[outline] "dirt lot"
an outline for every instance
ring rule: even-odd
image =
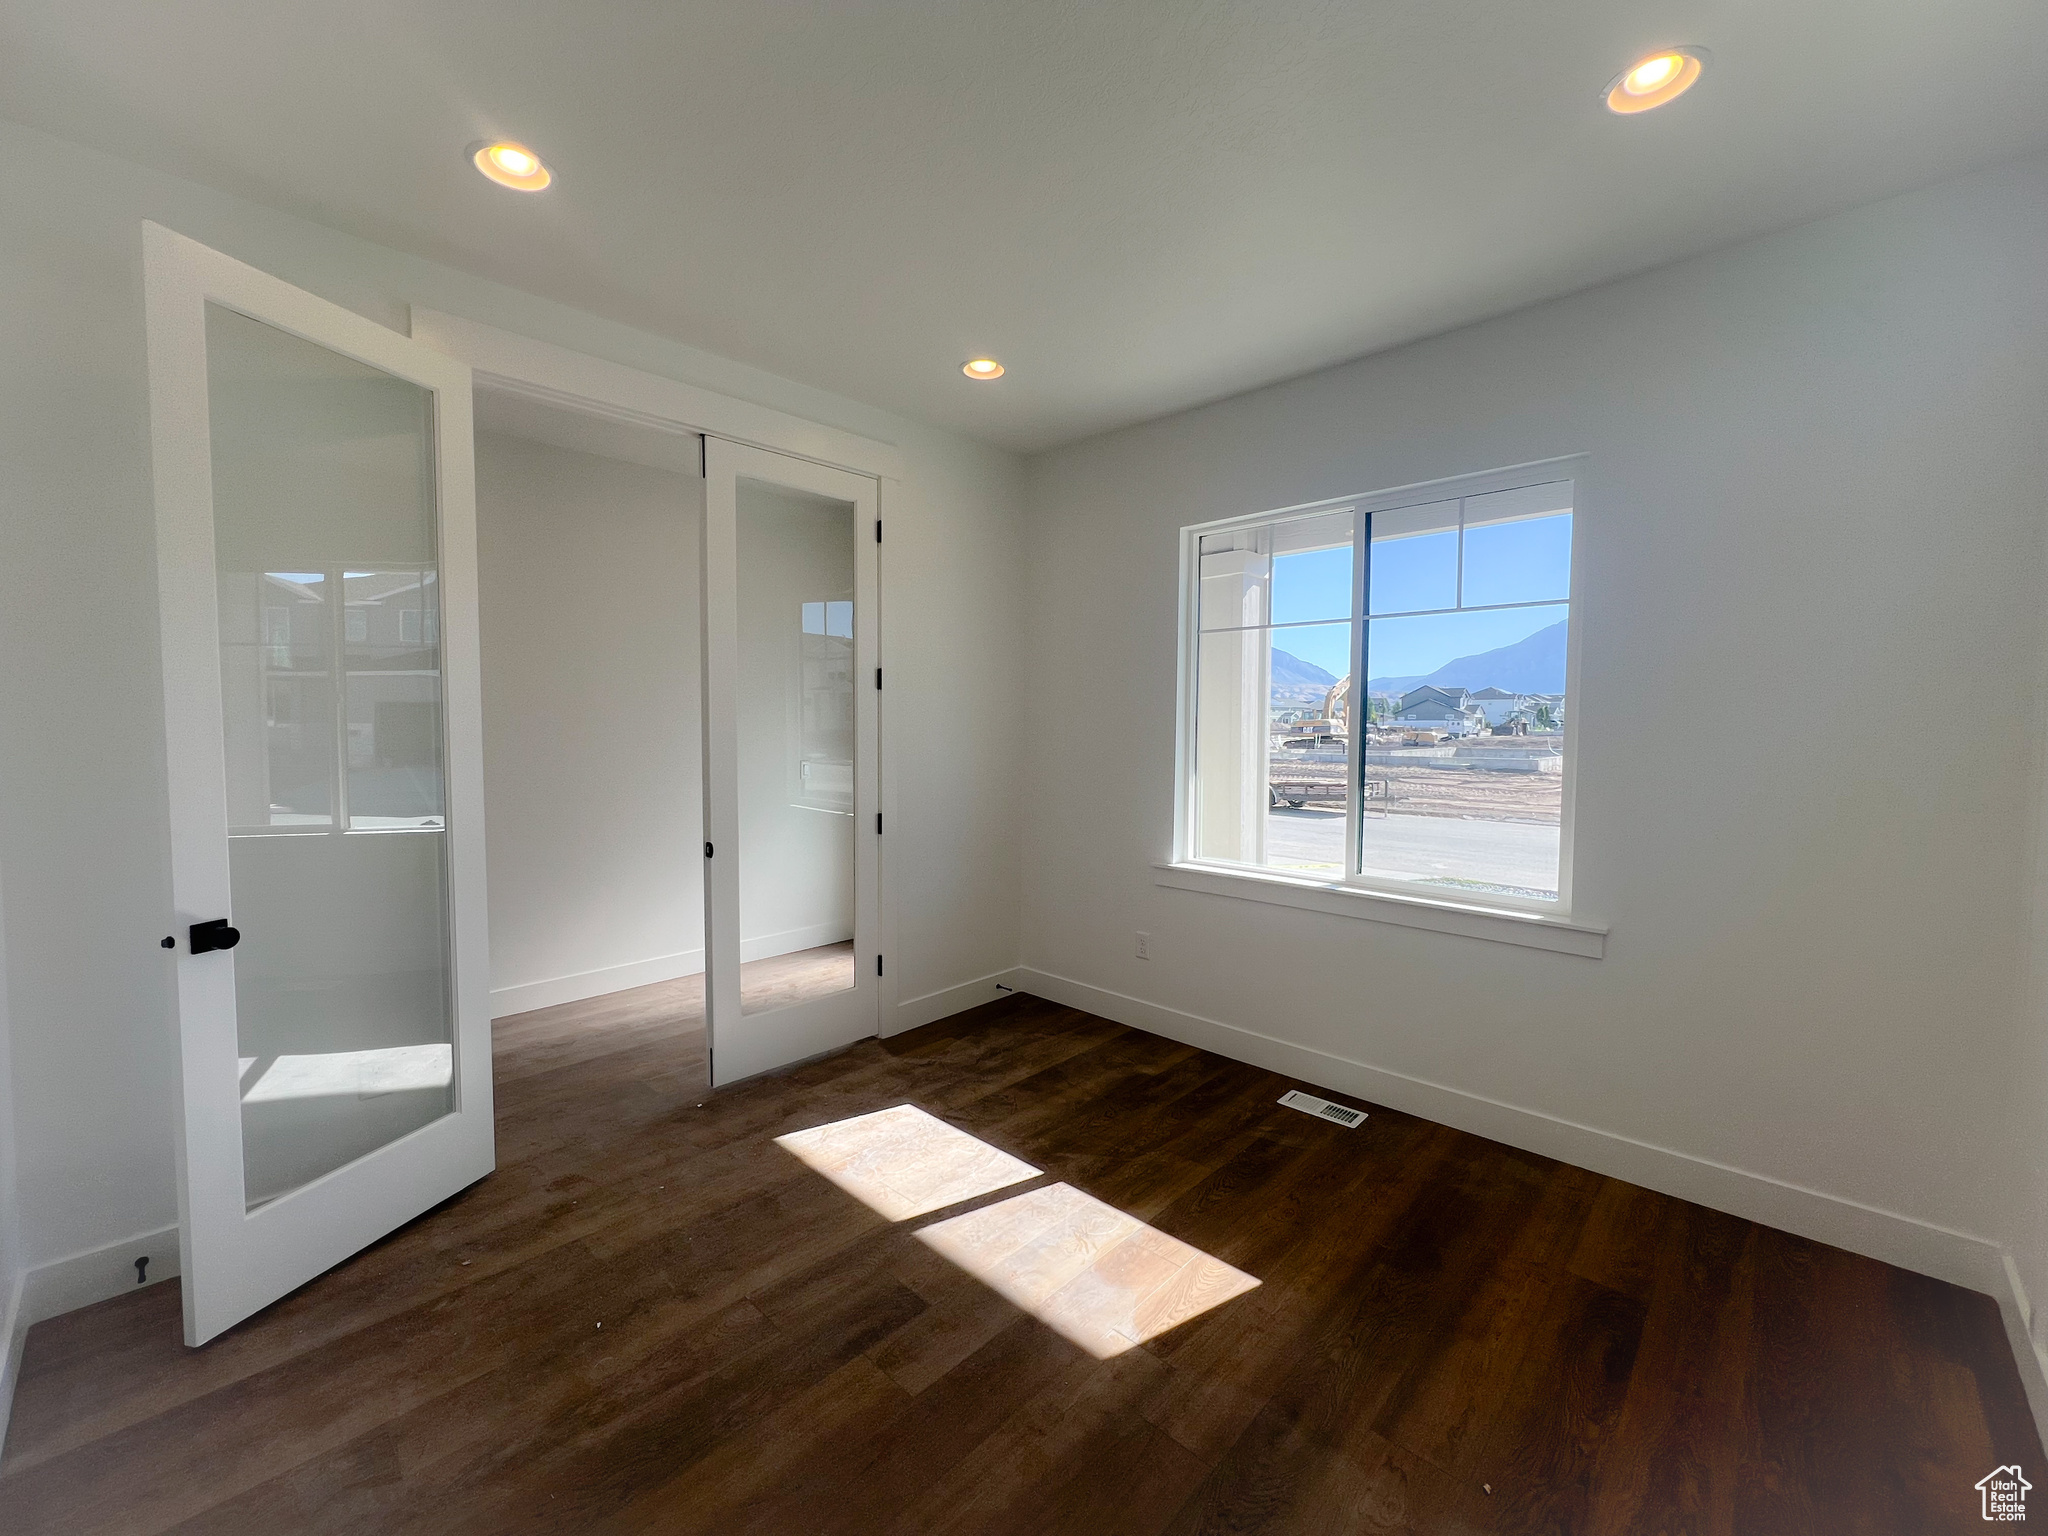
[[[1368,815],[1387,808],[1400,814],[1518,820],[1556,825],[1561,819],[1561,775],[1544,773],[1514,773],[1476,769],[1452,769],[1366,764],[1366,779],[1386,786],[1383,799],[1376,795],[1367,799]],[[1276,757],[1271,772],[1276,783],[1327,783],[1334,792],[1344,783],[1343,764],[1300,763]]]

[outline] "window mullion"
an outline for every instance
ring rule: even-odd
[[[1456,548],[1456,575],[1455,594],[1458,611],[1465,611],[1465,602],[1463,588],[1464,561],[1465,543],[1464,539],[1466,499],[1461,497],[1458,503],[1458,522]]]
[[[1354,512],[1352,569],[1350,727],[1347,736],[1347,758],[1343,870],[1345,879],[1355,878],[1359,870],[1365,742],[1369,723],[1369,694],[1367,679],[1366,601],[1369,584],[1371,515]]]

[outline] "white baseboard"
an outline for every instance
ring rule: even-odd
[[[2016,1262],[2008,1250],[2002,1254],[2004,1287],[1999,1297],[2003,1319],[2029,1405],[2044,1444],[2048,1444],[2048,1358],[2035,1338],[2031,1304]]]
[[[136,1289],[135,1260],[148,1257],[146,1284],[155,1284],[180,1274],[179,1231],[175,1225],[29,1268],[16,1281],[7,1300],[4,1362],[0,1362],[0,1447],[4,1447],[6,1430],[28,1330],[37,1323]]]
[[[13,1399],[19,1378],[27,1328],[19,1320],[25,1274],[17,1274],[5,1287],[4,1306],[0,1306],[0,1323],[5,1325],[0,1334],[0,1389],[0,1452],[4,1452]]]
[[[590,971],[493,989],[490,995],[493,1020],[531,1011],[587,999],[702,972],[704,968],[704,953],[701,948]]]
[[[741,963],[774,957],[824,945],[850,941],[854,937],[851,927],[845,923],[836,922],[801,927],[741,940]]]
[[[1135,1027],[1545,1156],[1995,1296],[2009,1291],[2000,1243],[1873,1206],[1360,1062],[1024,966],[1015,985],[1028,992]]]
[[[1007,994],[1001,988],[1016,990],[1020,987],[1017,968],[1009,968],[976,979],[899,1002],[892,1018],[881,1031],[883,1037],[893,1036],[997,999]]]
[[[19,1325],[24,1331],[35,1323],[137,1289],[135,1261],[147,1256],[146,1283],[151,1284],[177,1276],[181,1271],[179,1229],[175,1224],[30,1268],[24,1277]]]

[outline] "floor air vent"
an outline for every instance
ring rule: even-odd
[[[1335,1103],[1299,1090],[1290,1090],[1277,1101],[1281,1104],[1349,1128],[1355,1128],[1367,1118],[1366,1112],[1351,1107]]]

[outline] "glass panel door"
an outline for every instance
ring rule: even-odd
[[[206,336],[230,880],[241,940],[234,959],[245,1204],[253,1207],[295,1189],[451,1111],[453,1066],[432,391],[211,302],[206,305]]]
[[[706,443],[706,670],[707,986],[714,1084],[734,1081],[874,1034],[878,1021],[878,695],[875,610],[877,485],[874,480],[712,438]]]
[[[177,1152],[186,1340],[198,1345],[488,1173],[494,1162],[484,881],[470,376],[463,364],[164,229],[143,227],[174,911],[163,949],[176,967],[180,1084]]]

